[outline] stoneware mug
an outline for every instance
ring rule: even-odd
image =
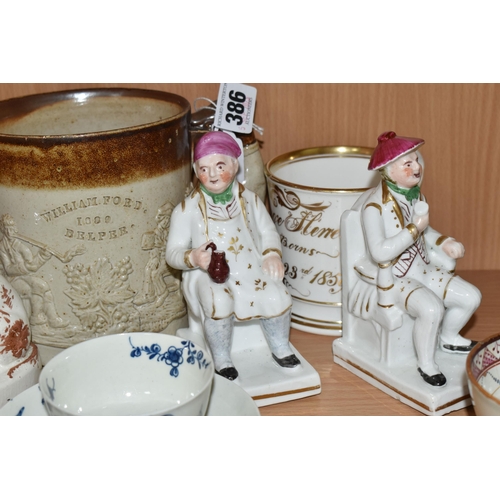
[[[28,96],[0,102],[0,270],[18,292],[28,313],[33,340],[39,347],[43,364],[61,349],[104,334],[138,331],[174,333],[186,320],[186,311],[180,290],[179,276],[166,265],[164,253],[172,209],[184,198],[191,179],[189,122],[191,105],[181,96],[152,90],[110,88],[68,91]]]

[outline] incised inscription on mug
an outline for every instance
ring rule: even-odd
[[[108,239],[114,239],[128,234],[128,229],[126,225],[113,226],[114,222],[111,214],[105,212],[105,208],[118,207],[128,210],[140,211],[142,209],[143,201],[117,196],[106,195],[98,197],[98,196],[76,199],[45,212],[39,214],[39,217],[50,223],[61,217],[71,214],[76,216],[72,221],[72,227],[67,227],[64,236],[66,238],[84,241],[102,241]],[[104,209],[104,214],[90,216],[83,214],[76,214],[94,207],[100,207]]]
[[[149,211],[142,200],[113,194],[75,199],[36,214],[37,224],[47,228],[46,238],[32,237],[19,231],[16,220],[8,213],[0,215],[0,258],[4,274],[19,292],[29,311],[31,328],[34,340],[41,342],[50,337],[51,345],[66,346],[85,339],[106,334],[130,331],[163,331],[171,321],[187,314],[181,293],[179,276],[166,264],[165,251],[173,205],[167,201],[151,213],[150,230],[143,232],[141,237],[130,237],[147,219]],[[65,304],[69,306],[74,316],[63,314]],[[57,279],[63,280],[66,286],[54,285]],[[65,265],[60,267],[54,259]]]

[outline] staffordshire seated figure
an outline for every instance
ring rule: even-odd
[[[397,136],[393,131],[381,134],[368,166],[369,170],[378,170],[382,178],[380,184],[361,196],[351,210],[344,214],[342,236],[349,240],[344,242],[342,274],[346,279],[343,299],[346,313],[373,323],[381,339],[381,360],[387,363],[388,342],[402,342],[400,335],[391,336],[391,332],[402,326],[404,317],[410,316],[413,341],[408,347],[416,354],[418,373],[427,384],[436,387],[446,386],[447,379],[436,362],[436,351],[438,347],[447,354],[464,355],[470,351],[474,343],[459,334],[480,304],[481,294],[477,288],[454,274],[456,260],[464,255],[464,246],[452,238],[441,234],[429,226],[428,206],[420,191],[423,175],[423,165],[416,151],[424,144],[424,140]],[[349,248],[357,255],[351,265],[346,262],[354,257]],[[362,242],[355,243],[357,231]]]
[[[282,368],[294,368],[301,363],[289,345],[290,320],[292,301],[283,283],[284,267],[281,258],[280,238],[270,217],[260,198],[235,180],[239,165],[237,159],[241,154],[241,148],[227,132],[207,132],[199,141],[194,152],[194,169],[200,184],[172,213],[166,251],[168,265],[183,271],[182,288],[188,307],[190,331],[201,331],[212,352],[216,372],[232,381],[238,377],[238,371],[230,357],[235,322],[259,320],[273,359]],[[210,264],[217,255],[219,261],[225,258],[230,271],[210,277]]]

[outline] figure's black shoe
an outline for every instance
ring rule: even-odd
[[[470,345],[459,345],[445,344],[441,343],[441,349],[446,352],[453,353],[455,353],[468,354],[477,343],[476,341],[471,341]]]
[[[301,364],[300,360],[299,360],[295,354],[290,355],[283,358],[277,358],[273,353],[272,355],[273,359],[282,367],[288,368],[292,368]]]
[[[231,380],[235,380],[238,376],[238,372],[235,367],[227,367],[225,368],[224,368],[219,371],[216,370],[216,373],[227,379]]]
[[[442,386],[446,385],[446,380],[445,376],[441,373],[440,373],[430,376],[425,373],[419,368],[418,367],[418,371],[426,383],[427,383],[433,386]]]

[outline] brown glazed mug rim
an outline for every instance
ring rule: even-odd
[[[87,98],[112,97],[131,97],[148,98],[175,104],[181,108],[179,112],[167,118],[138,125],[94,132],[87,132],[74,134],[32,135],[8,134],[0,131],[0,137],[3,142],[17,144],[58,142],[57,143],[69,141],[74,142],[79,140],[83,141],[100,137],[112,137],[116,135],[123,135],[129,133],[134,133],[142,129],[153,129],[175,121],[191,112],[190,103],[182,96],[167,92],[149,89],[113,87],[98,88],[74,89],[44,93],[32,94],[0,101],[0,123],[13,118],[19,118],[44,106],[66,101],[74,101],[83,94],[87,94]]]

